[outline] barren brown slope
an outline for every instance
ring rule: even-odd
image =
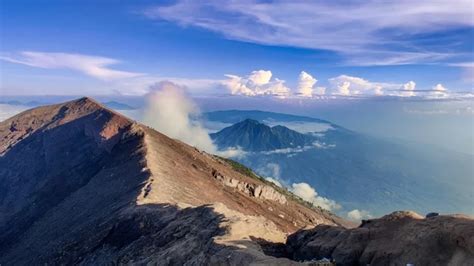
[[[328,212],[310,208],[267,182],[239,173],[226,161],[174,140],[105,108],[88,97],[74,101],[29,110],[0,123],[0,264],[74,263],[79,264],[149,262],[165,264],[195,263],[193,264],[258,262],[267,263],[276,259],[280,263],[294,263],[285,259],[277,259],[266,256],[251,238],[261,238],[270,241],[284,241],[285,235],[303,227],[320,224],[340,224],[345,222]]]

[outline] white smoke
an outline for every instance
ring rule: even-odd
[[[348,212],[347,215],[348,218],[353,221],[360,221],[363,219],[368,219],[372,218],[372,216],[368,211],[355,209],[353,210]]]
[[[147,105],[144,114],[143,122],[164,134],[170,137],[178,139],[188,144],[211,153],[215,153],[216,149],[208,133],[197,118],[200,114],[199,109],[186,94],[183,88],[171,82],[165,81],[156,84],[152,86],[150,91],[147,95]]]
[[[341,208],[341,206],[334,201],[318,195],[314,188],[312,188],[309,184],[305,183],[293,183],[291,188],[290,189],[291,192],[300,197],[304,200],[309,202],[316,206],[318,206],[324,209],[329,210],[336,210]]]

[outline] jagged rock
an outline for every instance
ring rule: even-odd
[[[252,197],[268,200],[275,201],[281,204],[285,204],[287,202],[286,197],[269,185],[256,185],[258,184],[244,182],[224,175],[218,172],[217,170],[213,169],[211,173],[213,177],[222,182],[226,186],[230,187],[235,188],[239,191],[244,193]]]
[[[309,230],[300,231],[288,237],[287,244],[293,259],[298,260],[305,260],[320,259],[324,257],[335,259],[337,265],[406,265],[410,263],[417,265],[474,265],[474,218],[458,215],[443,215],[425,219],[421,216],[413,212],[398,211],[380,218],[366,221],[360,227],[351,229],[334,226],[321,225]]]

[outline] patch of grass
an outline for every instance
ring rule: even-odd
[[[252,178],[257,179],[264,182],[269,182],[262,177],[256,174],[249,168],[235,161],[230,159],[217,156],[219,159],[224,161],[230,165],[233,169],[234,170],[244,175]]]
[[[244,175],[261,181],[271,186],[276,190],[282,194],[295,201],[302,205],[314,210],[319,210],[317,211],[324,212],[328,213],[330,212],[324,209],[323,210],[320,206],[316,206],[309,202],[304,200],[283,187],[280,187],[260,176],[255,173],[249,168],[244,165],[233,160],[215,155],[218,159],[223,161],[230,165],[234,170]]]

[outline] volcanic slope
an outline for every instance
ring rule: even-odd
[[[284,243],[287,235],[301,228],[319,225],[348,225],[345,221],[326,211],[310,207],[292,194],[260,178],[241,165],[204,152],[173,139],[110,110],[88,97],[72,101],[28,110],[0,123],[0,264],[9,265],[42,264],[93,264],[148,263],[171,264],[240,264],[244,263],[293,264],[297,262],[282,258],[276,258],[265,255],[259,243]]]

